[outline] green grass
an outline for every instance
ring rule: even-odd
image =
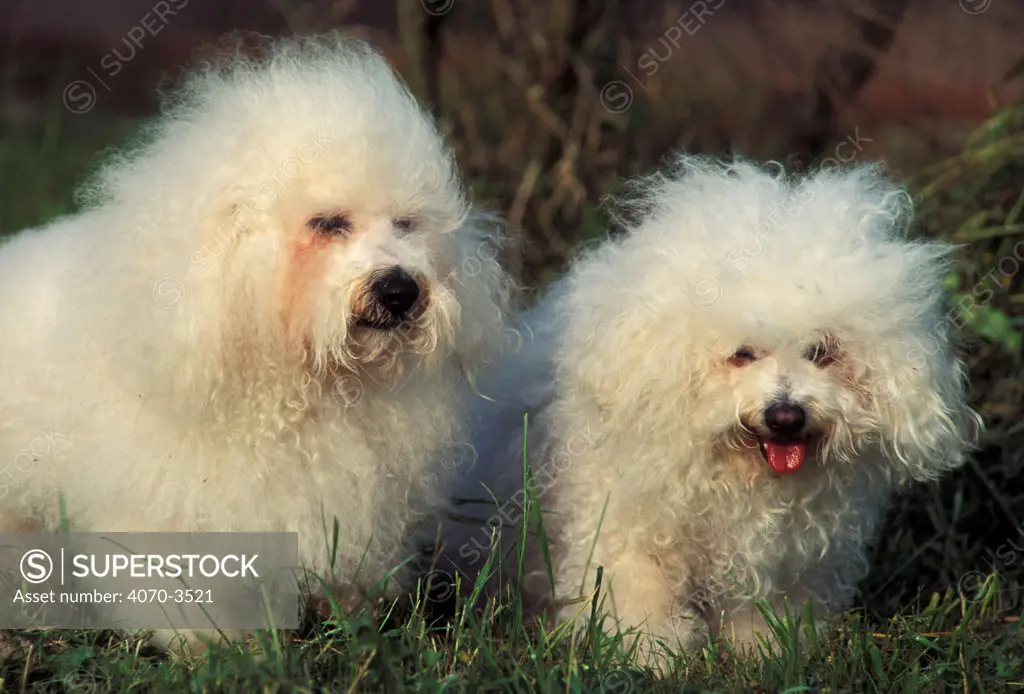
[[[918,486],[897,501],[876,547],[871,574],[862,586],[858,606],[818,636],[803,620],[784,618],[776,626],[781,648],[742,658],[721,642],[676,658],[673,671],[664,679],[630,665],[623,638],[591,629],[574,636],[567,627],[544,627],[524,621],[516,600],[493,601],[483,610],[468,610],[443,586],[421,591],[397,605],[382,603],[373,614],[333,614],[307,622],[297,633],[263,634],[256,654],[238,647],[217,647],[197,662],[148,652],[137,637],[109,631],[4,631],[0,636],[0,677],[4,691],[347,691],[352,692],[447,691],[637,692],[646,691],[886,692],[915,691],[997,692],[1024,688],[1024,641],[1017,618],[1024,579],[1024,488],[1024,437],[1019,356],[1008,352],[1007,330],[1020,327],[1020,276],[995,293],[988,307],[1005,316],[1010,323],[968,330],[975,405],[986,415],[990,429],[972,463],[936,485]],[[134,125],[55,117],[27,129],[0,129],[0,235],[73,211],[72,183],[95,169],[97,152],[127,135]],[[980,180],[965,158],[952,169],[934,172],[937,188],[921,183],[924,233],[952,237],[998,226],[1009,231],[1019,224],[1020,170],[1007,175],[1005,162]],[[967,247],[955,282],[965,292],[1021,237],[989,235]],[[991,166],[997,132],[989,129],[980,143],[968,143],[980,166]],[[969,226],[980,201],[984,203],[988,221]]]
[[[43,123],[16,127],[0,119],[0,236],[47,221],[75,210],[75,189],[102,161],[101,153],[110,147],[121,143],[134,132],[135,123],[129,121],[81,120],[53,111]]]
[[[102,691],[144,690],[243,691],[466,691],[618,692],[679,691],[683,683],[693,691],[769,692],[932,691],[1005,691],[1024,684],[1019,624],[1001,621],[991,585],[977,603],[947,595],[922,610],[875,624],[853,611],[826,636],[796,648],[796,634],[811,632],[796,619],[777,625],[784,648],[738,659],[726,644],[710,645],[701,652],[677,657],[671,677],[659,678],[628,663],[621,638],[603,635],[569,642],[561,631],[548,631],[521,623],[512,604],[501,605],[485,624],[468,612],[447,627],[429,622],[430,607],[421,597],[407,615],[387,621],[379,617],[336,614],[306,628],[296,636],[267,636],[257,656],[244,648],[216,648],[197,662],[146,654],[140,642],[112,632],[55,632],[20,635],[18,651],[5,659],[2,673],[7,691],[58,689]]]

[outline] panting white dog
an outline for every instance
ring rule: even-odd
[[[476,439],[479,460],[460,495],[499,500],[499,509],[480,512],[484,525],[450,524],[444,550],[449,561],[472,578],[483,567],[492,529],[521,521],[524,412],[529,414],[526,457],[533,468],[553,565],[555,605],[562,619],[587,621],[600,567],[606,625],[640,634],[639,659],[659,663],[665,648],[694,648],[719,633],[745,648],[772,636],[754,602],[762,598],[778,610],[800,610],[807,600],[819,616],[847,608],[868,566],[867,553],[894,490],[913,480],[932,480],[963,462],[980,423],[966,403],[964,371],[950,344],[958,316],[945,310],[942,282],[951,249],[943,244],[909,241],[904,235],[912,214],[911,198],[869,165],[794,177],[779,168],[682,156],[672,172],[640,181],[627,207],[635,219],[627,233],[585,254],[539,306],[525,316],[526,346],[480,385],[498,403],[478,412]],[[530,545],[524,590],[535,606],[543,606],[552,590],[538,547]]]
[[[194,75],[137,148],[113,159],[87,190],[84,212],[17,235],[0,247],[0,460],[7,464],[0,503],[0,530],[57,529],[62,495],[72,529],[89,531],[298,531],[301,560],[312,570],[337,577],[340,592],[369,588],[410,556],[412,525],[431,516],[445,498],[463,437],[464,394],[471,374],[502,337],[509,282],[494,258],[501,231],[492,219],[470,208],[453,159],[432,121],[381,57],[361,43],[332,36],[279,42],[260,58],[233,57]]]

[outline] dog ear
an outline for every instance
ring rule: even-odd
[[[606,425],[636,430],[638,426],[660,427],[665,432],[681,415],[680,408],[690,407],[704,365],[692,348],[693,340],[687,338],[687,323],[670,304],[671,298],[638,295],[632,292],[614,288],[615,263],[590,262],[562,288],[564,300],[554,302],[557,310],[545,320],[564,328],[557,360],[562,387],[592,405]]]
[[[889,457],[900,466],[911,479],[922,481],[937,479],[943,472],[960,466],[974,447],[982,425],[980,417],[968,406],[967,382],[964,365],[954,354],[941,319],[932,331],[924,332],[912,339],[898,340],[888,354],[878,354],[872,361],[877,374],[870,389],[882,415],[882,445]]]
[[[500,218],[474,211],[453,235],[455,247],[455,264],[443,282],[454,294],[459,305],[460,328],[454,338],[454,351],[463,368],[471,374],[479,366],[499,355],[510,333],[506,325],[514,284],[501,263],[501,253],[507,242]]]

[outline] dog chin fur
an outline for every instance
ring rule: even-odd
[[[533,607],[580,623],[589,619],[597,566],[604,566],[601,596],[607,626],[642,634],[638,659],[662,663],[658,646],[696,648],[718,633],[744,649],[771,635],[753,602],[760,597],[782,612],[809,602],[820,617],[848,607],[868,566],[868,552],[894,490],[915,480],[933,480],[963,462],[981,422],[966,404],[964,371],[951,346],[956,315],[945,310],[942,284],[950,248],[906,239],[912,201],[874,166],[819,171],[801,178],[778,167],[682,156],[670,172],[639,181],[623,209],[641,220],[619,236],[586,253],[538,306],[523,317],[524,347],[480,384],[497,403],[478,413],[474,431],[479,459],[458,495],[499,501],[475,509],[479,523],[448,524],[443,560],[473,581],[490,552],[493,528],[516,528],[523,518],[523,413],[528,415],[526,455],[533,471],[553,563],[555,601],[537,542],[529,541],[524,590]],[[773,472],[758,447],[769,435],[764,411],[778,402],[797,404],[808,418],[799,438],[808,444],[802,466],[786,475]],[[506,530],[500,540],[507,576],[518,531]]]
[[[56,529],[62,494],[72,529],[92,531],[298,531],[301,561],[326,577],[334,521],[338,534],[332,581],[342,593],[368,589],[413,553],[412,528],[442,505],[465,437],[462,425],[467,377],[486,359],[503,334],[508,280],[494,259],[501,229],[467,204],[453,158],[430,120],[382,58],[361,43],[330,37],[280,43],[262,60],[236,59],[194,75],[137,148],[112,160],[85,191],[86,211],[14,237],[0,248],[0,381],[0,460],[17,463],[1,481],[0,529]],[[401,267],[419,282],[420,300],[400,326],[382,331],[362,325],[369,284],[383,269]],[[317,215],[345,219],[327,234],[310,227]],[[50,443],[35,446],[30,461],[21,454],[36,440]]]

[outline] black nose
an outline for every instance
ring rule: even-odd
[[[764,411],[766,424],[773,434],[783,437],[794,437],[801,433],[806,423],[806,413],[802,407],[789,403],[778,403],[770,406]]]
[[[420,292],[419,287],[415,279],[400,267],[394,267],[374,279],[371,285],[371,290],[376,299],[394,315],[399,317],[405,315],[412,307],[418,299]]]

